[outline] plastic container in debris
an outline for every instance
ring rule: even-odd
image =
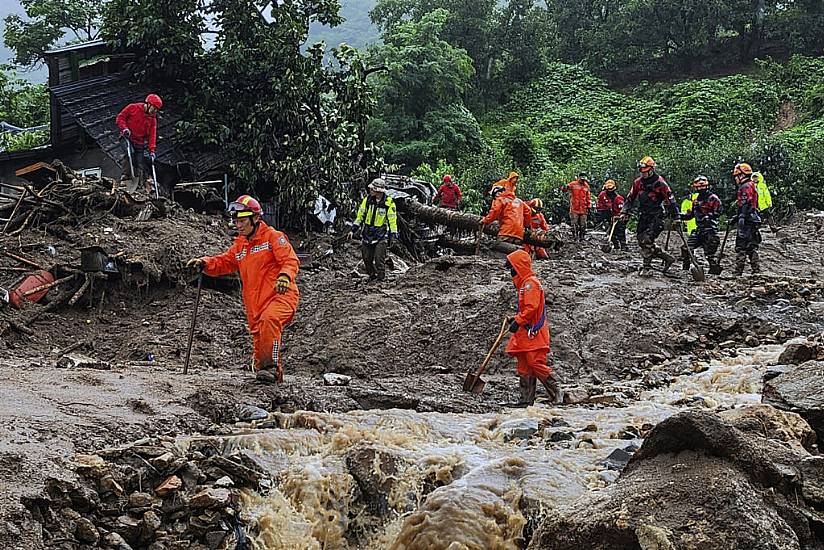
[[[44,270],[40,270],[28,276],[13,290],[9,294],[9,303],[14,307],[18,309],[22,308],[24,301],[37,302],[49,292],[49,288],[27,296],[23,296],[24,293],[43,285],[51,283],[55,280],[53,275],[49,272]]]

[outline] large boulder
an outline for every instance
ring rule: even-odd
[[[804,499],[804,471],[815,470],[801,442],[807,435],[797,416],[761,408],[727,413],[728,418],[701,411],[686,411],[661,422],[650,434],[614,485],[577,501],[562,513],[549,515],[533,537],[529,548],[560,550],[587,549],[678,550],[721,548],[729,550],[796,550],[821,547],[820,528],[824,519],[812,506],[819,493],[819,476],[813,476],[807,491],[813,503]],[[764,420],[760,428],[755,429],[755,418]]]
[[[780,409],[796,412],[802,416],[816,432],[819,441],[824,441],[824,361],[810,361],[765,382],[762,394],[762,401]]]

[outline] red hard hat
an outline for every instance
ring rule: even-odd
[[[259,202],[249,195],[242,195],[229,205],[228,210],[232,217],[245,217],[262,214],[262,209]]]
[[[156,94],[151,93],[146,98],[144,102],[154,107],[159,110],[162,108],[163,103],[161,97]]]
[[[447,184],[452,182],[452,178],[451,175],[444,175],[442,179],[443,183],[447,183]]]

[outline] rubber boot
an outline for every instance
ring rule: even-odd
[[[518,376],[519,388],[519,397],[517,402],[508,404],[508,406],[515,408],[524,408],[530,406],[534,403],[535,391],[535,385],[534,378],[521,376]]]
[[[682,270],[687,271],[689,270],[691,262],[690,263],[689,253],[686,248],[682,246],[681,248],[681,252]]]
[[[662,272],[665,274],[675,261],[675,257],[660,249],[656,249],[656,256],[663,260],[663,265]]]
[[[753,274],[757,274],[761,272],[760,259],[758,251],[753,251],[750,255],[750,261],[752,272]]]
[[[742,276],[746,265],[747,256],[745,252],[738,252],[736,255],[735,264],[735,268],[734,275],[738,276]]]
[[[256,374],[256,383],[265,384],[269,385],[282,383],[282,373],[280,376],[273,364],[263,364]]]
[[[563,403],[563,393],[558,383],[557,377],[552,372],[546,379],[541,381],[547,393],[549,404],[555,404],[555,405]]]
[[[651,268],[652,258],[644,258],[642,267],[639,273],[639,275],[643,277],[647,277],[651,276],[652,266]]]

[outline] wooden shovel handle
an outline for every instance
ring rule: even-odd
[[[476,381],[484,372],[493,355],[498,348],[500,344],[504,337],[507,328],[508,322],[508,318],[504,318],[500,331],[496,339],[485,358],[478,370],[475,376]]]

